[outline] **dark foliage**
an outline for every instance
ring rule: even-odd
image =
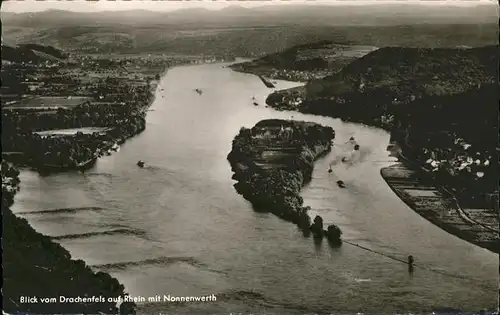
[[[256,210],[270,212],[285,220],[295,223],[305,232],[309,234],[310,220],[307,212],[308,208],[303,206],[303,200],[300,196],[300,191],[304,184],[310,180],[314,165],[314,161],[330,150],[332,141],[336,135],[333,129],[313,123],[277,120],[262,120],[251,129],[242,128],[233,141],[233,148],[227,157],[235,174],[233,178],[239,182],[235,184],[235,189],[254,205]],[[269,147],[281,147],[283,152],[292,148],[291,154],[273,161],[262,159],[262,152]],[[281,166],[262,167],[262,163],[281,163]]]
[[[84,297],[101,296],[105,299],[125,296],[124,287],[116,279],[105,273],[95,272],[81,260],[71,260],[70,254],[58,244],[51,241],[49,237],[37,233],[26,220],[16,217],[9,208],[14,201],[14,196],[19,187],[19,171],[6,162],[2,160],[2,215],[3,283],[2,287],[3,301],[3,310],[10,313],[26,312],[40,314],[68,314],[75,313],[94,314],[98,313],[117,314],[118,310],[113,302],[89,303],[30,303],[20,303],[20,297],[55,297],[59,300],[59,296],[72,297]]]

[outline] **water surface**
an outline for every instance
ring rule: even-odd
[[[270,92],[256,76],[234,72],[220,64],[177,67],[169,70],[159,84],[155,101],[148,115],[146,131],[123,144],[120,152],[100,159],[94,168],[84,173],[72,172],[42,177],[30,171],[21,172],[22,188],[13,207],[15,212],[57,210],[48,213],[23,215],[38,232],[53,236],[73,235],[59,241],[73,256],[116,276],[133,296],[217,294],[219,300],[214,303],[180,305],[160,303],[145,303],[140,306],[139,313],[218,314],[231,312],[281,314],[301,314],[317,311],[344,313],[365,312],[369,314],[451,307],[475,311],[496,306],[498,258],[495,254],[465,242],[437,228],[407,207],[389,188],[380,175],[380,168],[393,163],[386,150],[390,135],[381,130],[323,117],[275,111],[262,105]],[[289,118],[313,121],[334,127],[337,135],[335,148],[331,154],[317,163],[311,184],[303,189],[304,201],[328,223],[337,223],[344,232],[344,239],[384,254],[403,259],[411,253],[419,266],[445,271],[447,275],[417,268],[411,277],[404,264],[348,244],[333,250],[326,243],[316,247],[312,239],[305,239],[295,226],[272,215],[255,213],[250,204],[234,191],[230,168],[226,157],[231,148],[231,142],[242,126],[251,127],[260,120],[270,118]],[[326,172],[330,161],[348,150],[341,144],[354,135],[362,148],[361,163],[351,167],[341,164],[335,166],[333,175]],[[298,86],[294,83],[277,81],[277,89]],[[348,189],[339,189],[335,183],[340,178],[346,183]],[[138,160],[146,160],[147,166],[142,169],[135,165]],[[203,90],[202,96],[195,92],[196,87]],[[253,106],[253,96],[261,105]]]

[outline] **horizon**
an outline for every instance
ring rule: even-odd
[[[390,0],[386,1],[382,0],[319,0],[313,1],[309,0],[265,1],[256,0],[252,1],[245,1],[233,0],[226,1],[222,0],[214,1],[175,1],[170,0],[162,1],[110,1],[106,0],[90,1],[46,1],[30,0],[18,1],[11,0],[7,1],[3,1],[1,7],[1,12],[18,13],[31,13],[55,10],[86,13],[93,12],[112,12],[135,11],[166,12],[170,12],[185,9],[194,9],[196,8],[217,11],[230,7],[251,8],[274,6],[288,6],[297,5],[320,6],[351,6],[374,5],[414,5],[448,7],[466,7],[496,4],[493,0],[425,0],[421,1],[413,0]]]

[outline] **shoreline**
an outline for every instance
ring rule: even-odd
[[[330,225],[327,230],[323,230],[323,219],[319,216],[315,217],[312,226],[308,211],[311,208],[303,205],[303,198],[299,195],[303,186],[310,182],[315,161],[330,152],[335,133],[331,127],[326,127],[312,122],[272,119],[259,121],[253,128],[249,129],[243,127],[233,141],[232,149],[227,158],[234,173],[232,178],[238,182],[234,186],[236,191],[252,204],[255,211],[260,212],[270,212],[283,219],[297,225],[306,237],[312,233],[316,240],[320,240],[327,237],[331,245],[341,245],[340,237],[342,233],[336,225]]]
[[[307,79],[302,75],[297,75],[293,77],[287,76],[280,73],[273,73],[272,70],[267,71],[263,71],[263,69],[248,69],[241,65],[246,63],[250,63],[253,61],[244,61],[239,63],[237,62],[231,64],[226,67],[230,68],[233,71],[240,73],[251,74],[259,77],[262,76],[266,77],[272,80],[277,80],[293,82],[302,83],[307,83]]]
[[[498,245],[498,241],[492,240],[494,232],[488,230],[478,224],[473,224],[465,220],[460,216],[458,203],[446,192],[440,187],[430,184],[424,184],[423,181],[418,179],[422,173],[411,169],[402,162],[383,168],[380,171],[381,176],[394,193],[409,207],[415,212],[431,223],[449,233],[463,240],[497,254],[500,253],[500,249]],[[431,192],[421,195],[413,195],[407,191],[418,192]]]

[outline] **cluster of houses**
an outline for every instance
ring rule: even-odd
[[[2,182],[2,191],[5,192],[12,193],[16,191],[17,189],[16,187],[19,182],[19,178],[17,177],[18,173],[18,171],[14,169],[11,165],[6,162],[2,160],[2,162],[0,165],[0,170]]]
[[[286,110],[295,110],[301,105],[304,100],[303,96],[299,93],[295,92],[290,93],[286,91],[279,91],[274,93],[277,95],[277,99],[275,98],[273,102],[276,106],[277,109]]]
[[[278,69],[274,69],[269,76],[273,78],[277,78],[292,81],[297,81],[304,82],[309,81],[315,79],[320,79],[332,74],[333,72],[329,70],[324,70],[304,71],[296,70]]]
[[[472,145],[468,143],[462,138],[458,138],[454,140],[455,147],[453,151],[446,152],[442,151],[424,149],[424,153],[428,158],[426,161],[427,168],[435,172],[443,169],[453,176],[466,173],[469,174],[477,179],[483,178],[490,165],[492,157],[491,155],[485,155],[480,152],[474,152]]]
[[[274,127],[268,127],[263,129],[257,130],[259,129],[253,130],[253,131],[252,137],[256,139],[273,139],[280,138],[278,139],[288,140],[292,137],[293,133],[293,128],[289,126],[285,127],[282,124],[279,128],[278,126]]]

